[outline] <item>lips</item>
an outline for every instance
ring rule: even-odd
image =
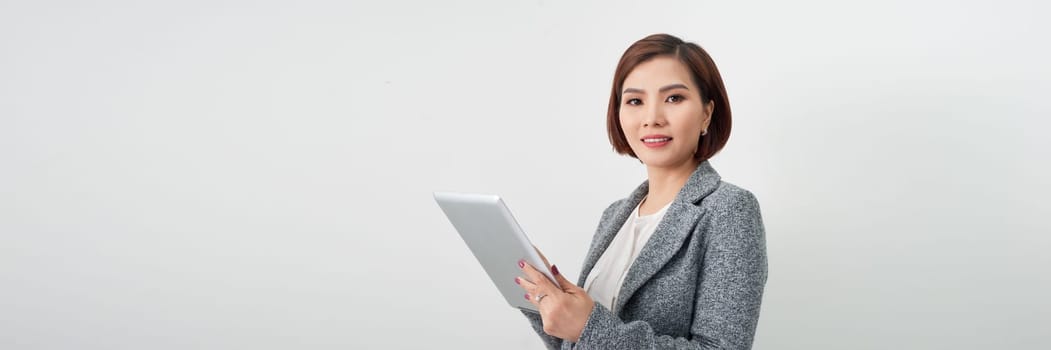
[[[672,140],[672,137],[665,135],[646,135],[640,140],[646,143],[663,143],[668,142]]]
[[[665,135],[647,135],[640,139],[646,147],[653,148],[657,148],[662,147],[668,144],[673,138],[669,136]]]

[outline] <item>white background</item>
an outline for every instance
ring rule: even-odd
[[[508,1],[274,1],[69,2],[0,0],[0,349],[408,349],[412,348],[531,349],[543,347],[522,316],[507,306],[430,197],[435,190],[501,193],[536,244],[575,281],[601,211],[645,179],[640,163],[611,153],[603,122],[613,68],[626,46],[651,33],[668,32],[704,46],[720,66],[734,110],[733,137],[712,163],[725,179],[757,194],[766,223],[770,271],[755,349],[1037,349],[1051,345],[1049,232],[1051,80],[1048,6],[1035,1],[969,3],[957,1],[614,2]]]

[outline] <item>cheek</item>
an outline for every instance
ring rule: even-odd
[[[698,136],[704,128],[704,110],[698,106],[690,106],[691,108],[684,109],[680,115],[678,116],[682,126],[692,135],[695,131]]]
[[[633,135],[636,131],[638,126],[634,118],[621,114],[619,118],[621,128],[626,135]]]

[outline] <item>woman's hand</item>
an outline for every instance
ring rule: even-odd
[[[549,280],[545,275],[523,260],[519,261],[519,266],[525,277],[516,277],[516,282],[526,291],[525,298],[535,305],[540,312],[543,323],[544,332],[550,335],[573,342],[577,342],[594,306],[594,301],[584,290],[568,280],[560,274],[556,266],[551,266],[544,255],[537,250],[546,265],[550,266],[551,271],[562,288],[561,289]]]

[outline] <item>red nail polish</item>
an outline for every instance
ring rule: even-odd
[[[529,294],[525,294],[524,296],[526,300],[530,300]]]
[[[518,264],[520,268],[524,268],[525,264],[524,260],[519,260]]]
[[[515,283],[520,285],[520,282],[518,277],[515,278]]]
[[[552,271],[554,275],[558,275],[560,274],[556,265],[552,265]]]

